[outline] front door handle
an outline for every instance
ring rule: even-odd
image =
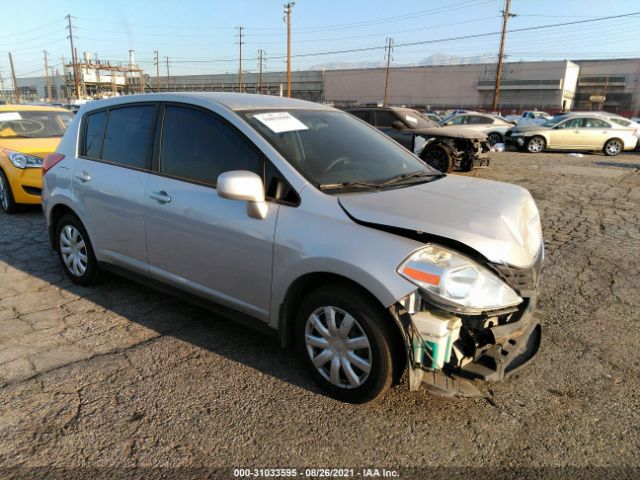
[[[168,203],[171,202],[171,197],[164,191],[157,191],[159,192],[154,192],[150,193],[150,197],[155,200],[162,204]]]
[[[91,180],[91,176],[89,175],[87,171],[82,171],[84,172],[75,175],[77,179],[78,179],[82,182],[85,183]]]

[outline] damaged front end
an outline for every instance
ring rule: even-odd
[[[471,139],[463,138],[455,138],[452,143],[454,147],[454,169],[464,172],[477,168],[485,167],[489,166],[490,161],[488,153],[491,149],[487,141],[475,138]]]
[[[480,394],[475,387],[464,379],[480,379],[488,381],[498,381],[513,373],[533,358],[537,353],[541,339],[541,326],[534,314],[541,267],[544,254],[542,247],[530,268],[522,268],[486,263],[483,267],[494,275],[519,297],[520,301],[516,304],[501,308],[471,309],[447,304],[422,287],[392,306],[391,312],[402,330],[407,349],[410,390],[416,390],[423,386],[434,393],[459,396],[476,396]],[[423,270],[418,273],[408,272],[427,282],[436,283],[437,272]],[[465,273],[456,281],[469,282],[472,275]]]

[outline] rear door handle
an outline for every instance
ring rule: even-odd
[[[82,182],[85,183],[91,180],[91,176],[89,175],[87,171],[82,171],[84,172],[75,175],[77,179],[78,179]]]
[[[160,191],[158,192],[154,192],[150,193],[150,197],[154,199],[160,203],[163,204],[171,202],[171,197],[164,191]]]

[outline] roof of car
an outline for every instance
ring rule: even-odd
[[[0,112],[9,111],[47,111],[64,112],[69,113],[69,111],[63,108],[54,106],[33,105],[23,104],[2,104],[0,107]]]
[[[95,101],[89,103],[91,109],[143,101],[171,101],[182,102],[190,100],[204,101],[221,105],[232,110],[290,109],[298,109],[333,110],[330,107],[307,101],[282,97],[244,93],[212,92],[171,92],[169,93],[157,93],[130,95]]]

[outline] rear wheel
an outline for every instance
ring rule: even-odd
[[[441,145],[429,145],[424,149],[423,156],[423,160],[430,166],[442,172],[447,173],[451,172],[453,169],[453,162],[452,157],[448,149]]]
[[[99,280],[100,272],[96,258],[90,241],[87,233],[81,221],[74,215],[67,214],[62,216],[57,225],[56,234],[59,260],[65,272],[72,282],[76,284],[86,286],[94,284]]]
[[[617,139],[611,139],[606,142],[604,146],[603,151],[607,156],[615,156],[619,154],[623,149],[623,144],[621,140]]]
[[[529,139],[526,145],[526,148],[529,153],[538,153],[543,151],[546,147],[546,140],[541,136],[536,135]]]
[[[12,190],[8,180],[4,172],[0,169],[0,206],[4,212],[8,214],[15,213],[17,210],[17,205],[14,199]]]
[[[347,285],[337,285],[317,288],[305,297],[299,310],[297,319],[295,337],[298,350],[315,381],[332,396],[341,400],[356,403],[362,403],[374,400],[382,396],[391,385],[394,377],[394,361],[397,348],[388,314],[357,289]]]

